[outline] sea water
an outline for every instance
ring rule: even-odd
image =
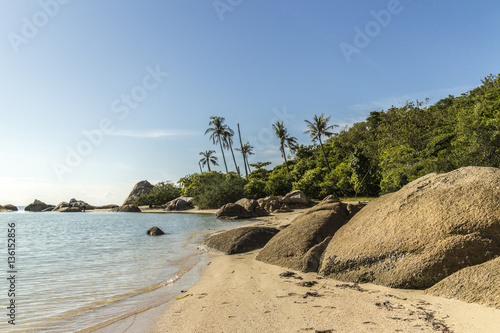
[[[171,287],[188,272],[198,265],[203,256],[197,247],[210,231],[240,225],[249,222],[221,222],[211,215],[197,214],[125,213],[97,212],[75,213],[33,213],[21,211],[9,213],[0,213],[0,228],[4,246],[0,272],[4,277],[0,283],[0,332],[77,332],[98,326],[171,300],[174,295]],[[9,226],[15,223],[15,297],[7,296],[10,286],[7,247]],[[15,325],[8,324],[10,299],[15,299]],[[167,235],[153,237],[145,233],[152,226],[160,227]]]

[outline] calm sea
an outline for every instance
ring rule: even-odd
[[[180,285],[184,276],[192,275],[204,257],[197,248],[209,231],[238,226],[247,222],[221,222],[211,215],[193,214],[116,213],[98,212],[74,213],[32,213],[22,211],[0,214],[3,245],[3,259],[0,265],[4,277],[0,285],[0,332],[74,332],[87,329],[171,300],[179,292],[173,287]],[[16,231],[15,294],[16,317],[15,326],[8,324],[9,288],[7,254],[8,224],[14,222]],[[153,237],[145,234],[151,226],[159,226],[167,235]]]

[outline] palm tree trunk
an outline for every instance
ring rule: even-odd
[[[220,146],[223,157],[224,165],[225,165],[226,173],[228,173],[228,170],[226,162],[224,153],[222,145],[222,143],[219,136],[218,135],[218,139]]]
[[[319,140],[322,151],[327,167],[329,171],[330,173],[331,171],[331,167],[330,169],[329,163],[327,159],[325,151],[321,140],[321,136],[319,136]]]
[[[211,172],[210,164],[210,160],[207,161],[208,171]]]
[[[202,167],[200,162],[198,163],[200,168],[200,173],[203,173]]]
[[[232,154],[233,159],[235,166],[236,170],[240,176],[240,170],[238,166],[237,165],[234,154],[232,147],[231,141],[230,143],[229,141],[230,150]]]
[[[239,123],[237,124],[238,132],[239,136],[240,144],[242,151],[243,158],[245,170],[246,177],[248,177],[247,162],[246,155],[243,151],[243,146],[241,136],[240,128]]]
[[[289,174],[289,170],[287,161],[286,156],[283,145],[282,144],[281,149],[282,153],[285,163],[287,173],[287,177]]]

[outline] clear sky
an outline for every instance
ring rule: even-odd
[[[157,1],[106,0],[66,0],[14,1],[0,0],[0,204],[26,205],[37,198],[53,205],[74,197],[93,204],[122,203],[136,182],[146,179],[153,183],[164,180],[178,181],[182,176],[199,171],[199,151],[216,149],[223,170],[221,153],[204,134],[211,116],[222,116],[234,131],[240,123],[243,138],[256,148],[251,160],[281,163],[277,139],[272,136],[270,125],[280,119],[300,143],[310,143],[304,121],[316,114],[331,115],[331,122],[342,126],[364,120],[370,111],[386,109],[392,105],[398,106],[409,100],[431,98],[431,104],[450,94],[459,95],[479,85],[482,77],[500,72],[500,1],[389,0],[329,1],[215,0]],[[228,158],[228,167],[234,170],[233,162]]]

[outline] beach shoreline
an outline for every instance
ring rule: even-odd
[[[428,295],[421,290],[408,290],[394,289],[372,284],[356,284],[323,278],[315,273],[302,273],[254,260],[260,249],[248,253],[235,255],[209,254],[204,266],[200,268],[201,276],[199,280],[172,299],[157,307],[114,322],[95,331],[100,333],[115,332],[209,332],[391,332],[397,331],[410,332],[497,332],[500,325],[500,310],[480,305]],[[283,228],[306,210],[297,210],[289,213],[280,213],[257,219],[244,226],[268,226]],[[291,271],[290,277],[284,277],[280,274]]]

